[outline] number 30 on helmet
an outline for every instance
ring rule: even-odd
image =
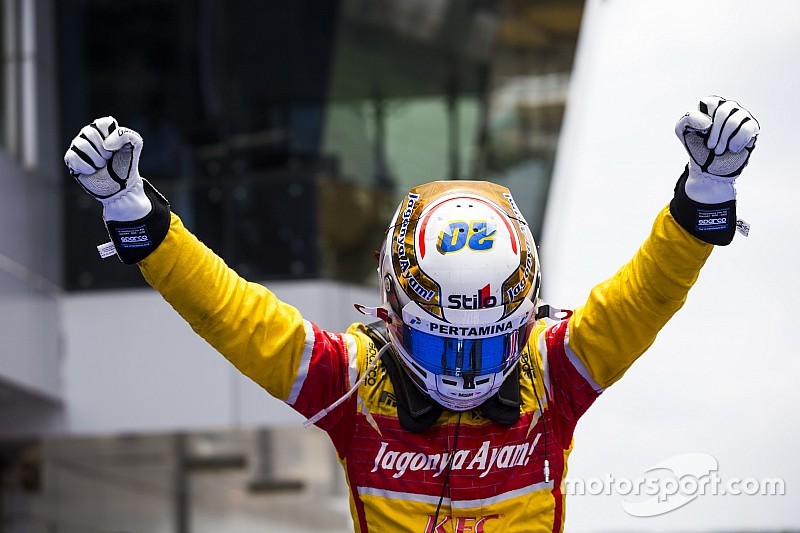
[[[382,247],[379,273],[390,338],[407,373],[422,391],[446,408],[459,411],[475,408],[496,393],[519,360],[535,321],[540,281],[540,268],[535,243],[528,226],[507,188],[487,182],[461,181],[430,182],[410,190],[396,211]]]

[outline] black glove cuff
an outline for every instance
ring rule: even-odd
[[[688,178],[688,166],[676,184],[674,197],[670,204],[670,212],[677,222],[692,235],[705,242],[716,245],[728,245],[733,239],[736,228],[736,200],[715,204],[707,204],[696,202],[688,197],[685,190],[685,185]]]
[[[147,180],[143,179],[143,188],[146,195],[151,200],[152,208],[149,214],[139,220],[123,222],[115,221],[106,221],[106,226],[120,260],[126,264],[135,264],[146,258],[166,237],[170,224],[170,207],[168,202]]]

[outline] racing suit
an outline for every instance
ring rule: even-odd
[[[357,532],[472,533],[563,532],[566,500],[562,490],[575,424],[601,392],[621,377],[632,362],[650,346],[661,327],[680,308],[713,246],[698,240],[680,227],[666,207],[657,217],[651,233],[630,262],[592,290],[587,301],[565,320],[537,322],[514,375],[508,378],[519,416],[508,425],[489,418],[481,409],[460,413],[444,410],[429,427],[411,432],[400,423],[396,380],[390,379],[390,359],[381,358],[355,394],[316,424],[330,435],[349,484],[351,511]],[[380,344],[365,325],[355,323],[344,333],[328,332],[305,320],[298,310],[278,300],[266,287],[244,280],[186,230],[173,213],[168,234],[156,250],[139,264],[145,278],[201,335],[243,373],[308,418],[343,396],[375,360]]]

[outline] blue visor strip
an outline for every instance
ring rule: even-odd
[[[504,369],[506,364],[516,347],[515,339],[517,331],[483,339],[465,339],[442,337],[420,331],[404,325],[403,330],[403,343],[406,350],[421,366],[432,373],[458,376],[464,374],[480,375],[498,372]]]

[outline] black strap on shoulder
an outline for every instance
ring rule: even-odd
[[[412,432],[421,432],[432,426],[440,416],[444,408],[419,389],[401,366],[394,348],[392,346],[381,360],[393,385],[397,403],[398,420],[403,428]],[[520,374],[518,366],[506,379],[497,394],[487,399],[479,408],[482,415],[496,423],[504,425],[511,425],[519,419],[521,399],[520,392]],[[379,349],[390,342],[386,325],[382,320],[365,326],[368,335]]]
[[[518,364],[507,377],[496,394],[487,399],[479,408],[483,415],[496,423],[504,425],[511,425],[517,422],[520,416],[521,395],[520,392],[520,370]]]
[[[403,428],[412,432],[420,432],[432,426],[440,416],[443,408],[420,390],[401,367],[393,346],[385,354],[382,358],[382,362],[394,389],[397,405],[398,419]],[[382,320],[374,323],[366,325],[367,333],[379,349],[390,342],[386,325]]]
[[[391,341],[388,334],[388,329],[385,322],[380,320],[365,325],[367,335],[372,339],[375,344],[377,349],[379,350]]]

